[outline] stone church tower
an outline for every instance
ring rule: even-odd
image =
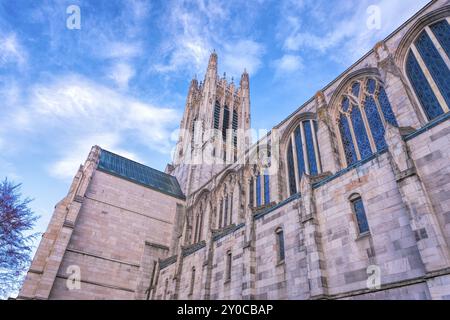
[[[166,172],[176,176],[185,194],[188,195],[195,191],[228,165],[236,161],[239,154],[248,148],[250,140],[248,136],[250,127],[250,109],[249,76],[245,70],[241,76],[238,88],[233,81],[227,82],[225,75],[221,79],[218,75],[218,56],[214,51],[210,56],[208,65],[203,82],[198,83],[197,78],[191,81],[187,98],[185,110],[180,126],[180,133],[175,151],[173,164],[168,166]]]

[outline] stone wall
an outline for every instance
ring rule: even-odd
[[[183,201],[101,171],[95,170],[84,195],[73,231],[61,258],[60,265],[48,297],[40,297],[51,299],[145,299],[151,275],[157,260],[168,255],[172,239],[177,204],[183,204]],[[66,284],[68,277],[72,276],[72,266],[79,267],[81,283],[81,289],[69,290]],[[31,287],[26,291],[22,289],[21,298],[35,298]]]

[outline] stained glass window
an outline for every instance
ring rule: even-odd
[[[296,187],[295,172],[293,155],[292,144],[290,141],[288,145],[287,156],[288,169],[289,179],[289,192],[291,196],[297,192]]]
[[[430,86],[413,53],[411,50],[408,54],[406,64],[406,72],[409,79],[428,119],[431,120],[444,113],[440,105]]]
[[[311,127],[310,122],[311,121],[304,121],[303,124],[305,135],[305,139],[309,165],[309,170],[311,175],[316,175],[318,172],[315,153]]]
[[[348,98],[346,97],[344,97],[342,103],[342,110],[346,112],[348,111],[350,103]]]
[[[352,95],[357,95],[357,101],[350,101],[349,97],[343,96],[338,123],[345,158],[348,166],[358,160],[365,159],[375,152],[380,151],[386,148],[386,142],[384,136],[385,131],[383,119],[394,126],[398,126],[387,95],[383,87],[375,78],[368,78],[354,82],[351,86]],[[354,136],[356,145],[352,142]],[[376,150],[372,148],[374,142]],[[357,152],[357,151],[359,151],[359,158]]]
[[[295,130],[294,133],[294,137],[296,148],[298,170],[300,178],[305,171],[305,164],[303,152],[301,134],[301,130],[299,125]]]
[[[269,176],[267,172],[264,175],[264,202],[265,204],[269,204],[270,202],[270,189]]]
[[[360,96],[359,95],[360,88],[360,84],[359,82],[355,82],[352,86],[352,94],[356,97]]]
[[[394,114],[393,113],[391,106],[384,88],[381,85],[380,88],[378,99],[385,120],[392,125],[397,127],[398,125]]]
[[[366,158],[372,154],[370,143],[367,134],[365,127],[359,107],[353,106],[351,114],[351,118],[355,136],[360,154],[361,158],[362,159]]]
[[[224,109],[223,119],[222,132],[222,137],[224,141],[226,140],[227,128],[228,130],[229,124],[229,110],[227,106],[225,106]]]
[[[447,104],[450,105],[450,71],[437,49],[434,45],[431,39],[424,30],[419,36],[415,43],[416,47],[420,54],[433,78],[439,89]]]
[[[352,139],[350,129],[347,118],[344,114],[341,114],[339,122],[339,126],[345,155],[346,160],[348,165],[349,165],[357,161],[357,158]]]
[[[367,219],[363,203],[361,198],[358,198],[351,201],[352,203],[353,209],[356,216],[358,227],[359,233],[362,234],[368,232],[369,232],[369,228]]]
[[[450,57],[450,26],[447,20],[442,20],[430,26],[431,29],[448,56]]]
[[[256,195],[257,207],[261,206],[262,202],[261,201],[261,177],[258,173],[258,176],[256,178]]]
[[[375,142],[377,150],[380,151],[386,148],[386,143],[384,137],[385,130],[376,105],[374,98],[369,94],[366,98],[365,106],[365,110],[374,142]]]
[[[294,168],[295,164],[295,160],[297,160],[298,177],[300,180],[302,176],[309,167],[309,175],[316,175],[319,173],[318,160],[315,151],[318,147],[315,143],[315,130],[317,130],[317,125],[315,121],[310,120],[306,120],[301,122],[294,130],[293,134],[296,152],[294,153],[291,140],[289,141],[287,153],[287,163],[289,175],[289,193],[291,195],[297,192],[295,172]],[[304,152],[302,138],[305,142],[305,146],[306,152]],[[315,124],[311,127],[311,121]]]
[[[376,81],[373,79],[368,79],[367,82],[367,89],[368,93],[373,94],[374,94],[376,86]]]

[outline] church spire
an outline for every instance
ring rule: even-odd
[[[240,87],[244,89],[248,89],[249,87],[249,75],[246,70],[245,68],[244,71],[241,76],[240,85]]]
[[[210,56],[208,64],[207,72],[211,71],[215,71],[213,72],[217,73],[217,65],[218,57],[215,51],[214,49]]]

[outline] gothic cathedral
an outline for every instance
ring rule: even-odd
[[[162,172],[95,146],[75,176],[66,197],[56,204],[54,213],[40,244],[18,298],[23,299],[410,299],[450,299],[450,0],[437,0],[431,2],[315,95],[270,131],[254,141],[250,124],[250,80],[245,70],[236,84],[218,76],[218,55],[212,52],[203,81],[191,80],[173,161]]]

